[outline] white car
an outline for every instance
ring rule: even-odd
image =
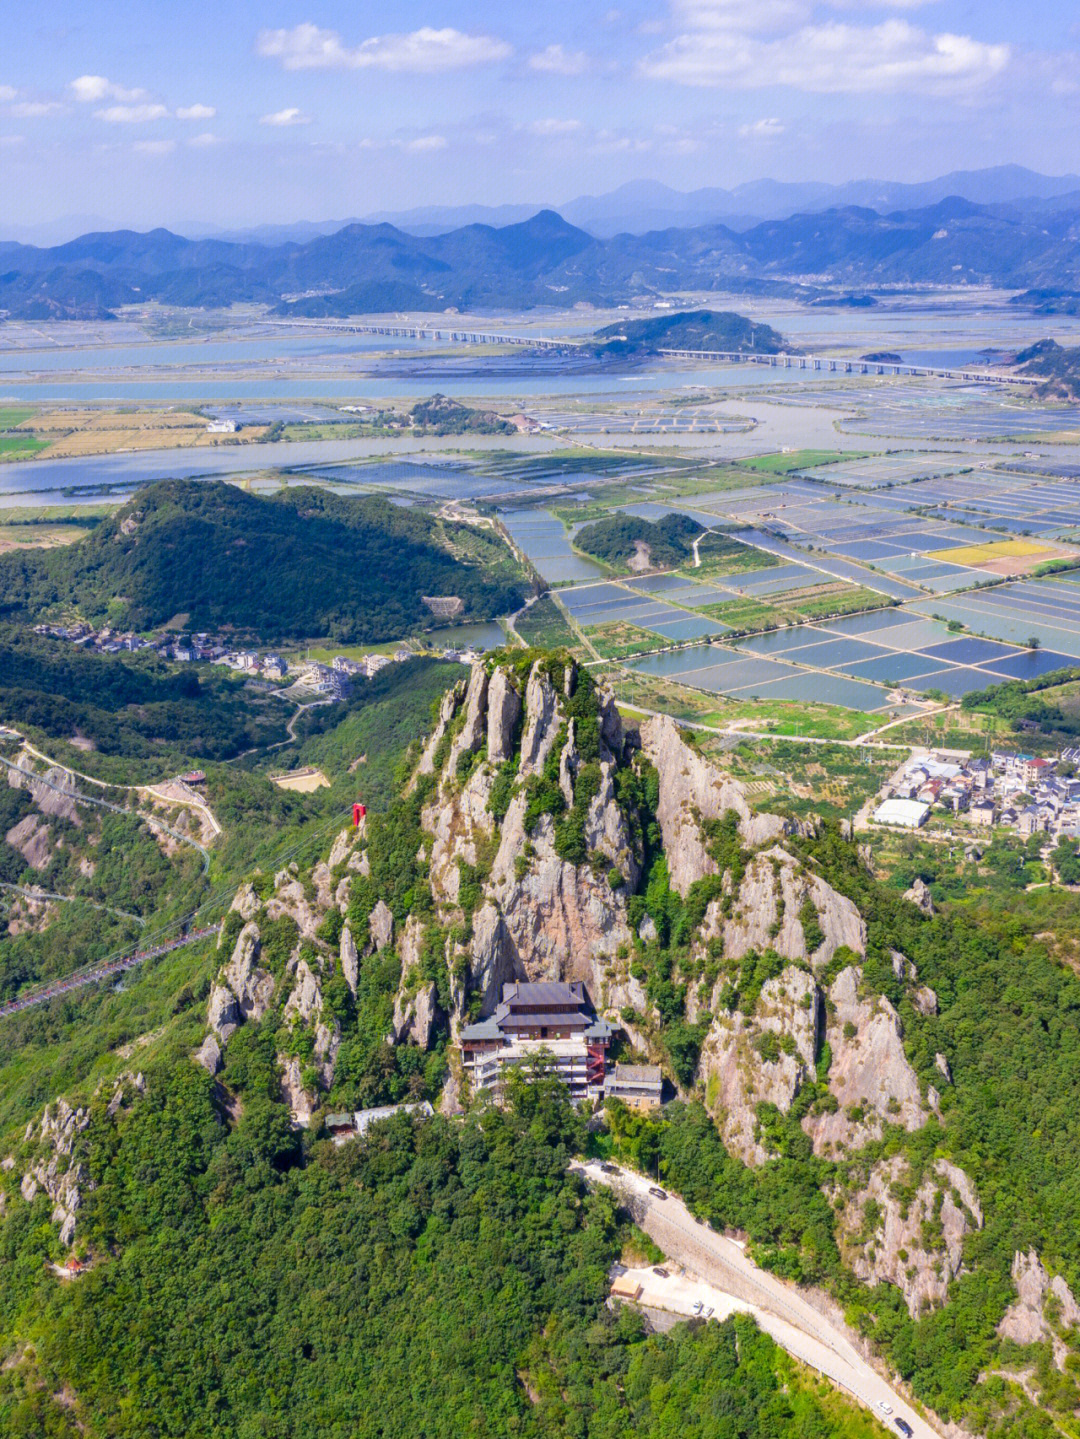
[[[701,1301],[697,1301],[693,1304],[692,1309],[694,1314],[700,1316],[703,1310],[704,1306]]]
[[[880,1398],[877,1402],[877,1406],[884,1414],[889,1415],[893,1414],[892,1406],[886,1401]]]

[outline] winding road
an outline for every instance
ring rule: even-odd
[[[900,1418],[909,1426],[915,1439],[941,1439],[941,1432],[863,1356],[844,1326],[817,1309],[795,1288],[756,1266],[740,1244],[695,1219],[681,1199],[669,1192],[663,1200],[653,1193],[653,1182],[632,1170],[591,1161],[571,1166],[590,1183],[610,1186],[635,1220],[673,1262],[679,1263],[691,1284],[675,1283],[648,1295],[646,1302],[691,1316],[694,1296],[723,1313],[738,1308],[752,1314],[762,1329],[787,1351],[843,1388],[892,1429]]]

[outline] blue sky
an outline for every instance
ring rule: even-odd
[[[0,61],[0,161],[4,238],[66,229],[92,219],[115,225],[235,225],[340,217],[428,204],[560,201],[648,177],[685,189],[757,179],[922,179],[953,169],[1014,162],[1050,173],[1080,171],[1080,9],[1050,0],[890,0],[636,0],[612,5],[560,0],[525,5],[487,0],[400,0],[393,6],[321,0],[298,4],[186,0],[184,6],[38,0],[6,34]]]

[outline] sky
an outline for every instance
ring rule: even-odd
[[[648,178],[685,190],[755,180],[927,179],[953,170],[1016,162],[1049,174],[1080,172],[1080,7],[1056,0],[706,0],[635,0],[610,6],[571,0],[398,0],[392,5],[336,0],[186,0],[183,5],[37,0],[6,33],[0,57],[0,238],[51,242],[91,227],[236,227],[349,217],[435,204],[556,203]]]

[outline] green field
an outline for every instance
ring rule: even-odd
[[[739,461],[743,467],[775,474],[787,474],[796,470],[834,463],[845,460],[854,460],[868,458],[868,452],[843,452],[807,449],[786,453],[777,453],[758,456]]]
[[[8,433],[0,435],[0,459],[21,458],[32,456],[49,447],[49,442],[28,433]]]
[[[544,596],[523,612],[515,624],[516,631],[528,646],[545,648],[574,647],[579,643],[578,637],[554,600],[549,596]]]

